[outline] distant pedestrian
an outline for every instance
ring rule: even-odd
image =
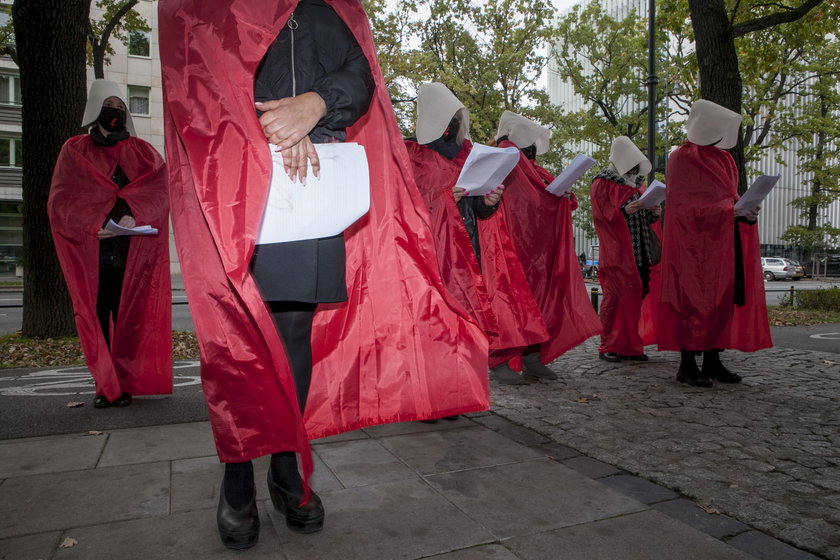
[[[157,151],[148,143],[137,137],[123,94],[116,83],[105,80],[95,80],[91,86],[82,123],[90,132],[69,139],[63,146],[54,169],[48,207],[53,239],[74,309],[76,324],[86,363],[94,378],[97,391],[92,405],[97,408],[128,406],[135,395],[172,393],[171,320],[171,296],[169,263],[168,198],[165,164]],[[104,228],[111,221],[126,228],[148,224],[159,231],[153,235],[118,235]]]
[[[738,172],[733,157],[725,150],[735,146],[738,139],[741,115],[706,100],[699,100],[692,107],[686,125],[687,141],[670,155],[667,168],[666,210],[662,270],[662,286],[659,310],[659,349],[681,351],[681,359],[676,380],[697,386],[710,387],[714,380],[726,383],[739,383],[741,376],[727,369],[720,360],[720,352],[727,348],[749,352],[772,346],[767,315],[756,223],[758,209],[744,216],[735,216],[734,205],[738,198]],[[695,355],[703,353],[702,370],[697,367]]]
[[[642,208],[639,199],[643,191],[644,176],[651,171],[651,163],[628,137],[622,136],[615,139],[611,147],[609,167],[596,176],[590,192],[594,225],[599,239],[599,264],[598,273],[603,293],[600,316],[603,327],[599,349],[599,358],[611,362],[626,360],[648,361],[648,357],[644,352],[644,342],[640,332],[643,299],[650,291],[651,268],[658,260],[659,239],[651,227],[659,218],[661,210],[658,205],[649,210]]]

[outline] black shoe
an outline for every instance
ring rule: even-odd
[[[454,421],[458,420],[459,416],[457,415],[453,415],[451,416],[446,416],[442,418],[445,420],[450,421]]]
[[[110,401],[103,395],[96,395],[93,401],[93,406],[96,408],[105,408],[111,406]]]
[[[239,510],[233,508],[227,501],[223,482],[220,491],[220,497],[217,512],[217,522],[220,536],[223,543],[227,548],[239,550],[253,547],[258,541],[260,525],[256,500],[256,491],[249,503]]]
[[[608,362],[620,362],[622,358],[619,354],[611,352],[605,353],[599,353],[599,358]]]
[[[620,359],[622,360],[643,361],[648,361],[649,359],[647,355],[643,353],[644,354],[636,355],[620,355]]]
[[[688,385],[700,387],[713,387],[712,379],[706,377],[698,370],[689,374],[681,369],[678,369],[676,376],[676,380],[680,382],[687,383]]]
[[[545,365],[541,363],[539,356],[539,351],[527,354],[523,354],[522,360],[523,366],[523,375],[533,377],[538,379],[553,380],[557,380],[557,374]]]
[[[287,526],[293,531],[305,534],[318,532],[323,528],[324,518],[324,509],[321,501],[315,492],[310,489],[309,501],[304,506],[299,506],[300,497],[293,496],[279,485],[275,483],[269,470],[267,478],[268,487],[271,500],[276,510],[285,515]]]
[[[707,376],[720,382],[734,384],[740,383],[742,380],[741,376],[730,371],[722,364],[719,364],[712,368],[703,368],[704,374],[709,375]]]
[[[529,384],[529,381],[512,369],[505,363],[490,369],[490,378],[502,384],[509,385],[525,385]]]
[[[119,407],[123,407],[128,406],[132,403],[132,398],[129,393],[123,392],[120,397],[111,402],[111,406]]]
[[[425,420],[421,420],[422,423],[432,424],[436,424],[438,421],[438,419],[427,419]]]

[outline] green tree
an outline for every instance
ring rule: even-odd
[[[96,7],[104,11],[101,18],[97,20],[89,20],[89,26],[87,31],[88,47],[88,62],[94,69],[95,78],[104,79],[104,67],[110,63],[110,58],[114,53],[110,42],[112,37],[126,44],[131,33],[151,31],[145,19],[132,9],[140,0],[97,0]]]

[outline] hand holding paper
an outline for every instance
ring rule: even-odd
[[[777,183],[781,175],[772,176],[763,175],[758,177],[749,188],[734,205],[735,216],[746,216],[758,208],[769,193]]]
[[[656,206],[659,206],[665,199],[666,192],[665,191],[666,187],[665,184],[657,180],[653,180],[639,199],[640,207],[644,209],[651,209]]]
[[[145,225],[133,227],[125,227],[121,226],[112,220],[109,220],[104,229],[106,231],[111,233],[116,236],[129,235],[127,236],[146,235],[155,235],[158,233],[158,229],[154,228],[149,225]]]

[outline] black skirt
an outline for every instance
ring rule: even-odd
[[[251,271],[265,301],[293,301],[315,303],[328,303],[345,301],[347,297],[345,277],[345,265],[346,257],[343,233],[333,237],[318,239],[257,245],[251,261]]]

